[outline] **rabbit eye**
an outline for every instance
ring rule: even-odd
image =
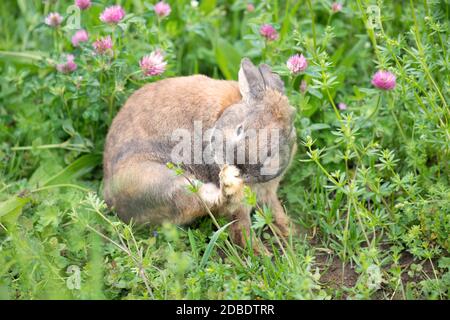
[[[243,125],[239,125],[236,131],[236,135],[239,136],[243,133]]]

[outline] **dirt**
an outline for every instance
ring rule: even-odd
[[[355,286],[359,276],[355,271],[351,265],[347,264],[343,266],[342,262],[338,257],[325,253],[316,255],[316,265],[320,268],[321,276],[320,281],[322,285],[336,289],[351,288]],[[417,260],[409,253],[405,251],[402,254],[399,264],[404,271],[401,276],[403,284],[410,282],[419,282],[425,279],[433,279],[434,277],[433,267],[430,261],[426,260],[421,262]],[[392,290],[387,288],[382,288],[374,294],[373,299],[382,299],[386,298],[386,295],[392,299],[403,299],[403,298],[398,290],[392,297]],[[408,271],[412,264],[421,264],[423,269],[419,272],[415,272],[412,276],[408,275]],[[346,297],[345,291],[340,299],[345,299]],[[386,265],[383,269],[386,270],[390,267]],[[436,264],[435,260],[432,264]]]
[[[358,274],[354,270],[348,263],[343,265],[341,260],[337,257],[326,254],[320,254],[316,256],[316,262],[318,267],[320,268],[321,274],[320,282],[325,285],[329,286],[333,288],[340,288],[345,287],[349,288],[354,287],[356,283],[358,278]]]
[[[435,278],[433,268],[430,261],[428,259],[422,263],[419,261],[415,260],[411,254],[407,252],[403,252],[402,256],[400,259],[399,263],[403,270],[408,270],[413,263],[422,265],[422,271],[418,274],[416,273],[413,277],[409,276],[407,272],[403,272],[401,277],[404,283],[412,281],[413,282],[418,282],[426,278]],[[433,265],[437,263],[436,261],[433,261]]]

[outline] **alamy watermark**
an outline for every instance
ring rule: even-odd
[[[171,137],[171,142],[177,144],[172,148],[170,157],[173,163],[180,163],[190,165],[212,164],[261,165],[260,175],[272,175],[278,173],[280,169],[280,130],[276,128],[268,129],[249,129],[236,134],[235,130],[226,129],[222,130],[213,128],[203,130],[202,121],[194,121],[194,126],[193,131],[188,129],[180,128],[173,131]]]

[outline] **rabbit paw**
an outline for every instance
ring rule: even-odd
[[[208,206],[212,206],[216,205],[220,202],[221,196],[221,195],[220,191],[218,187],[212,183],[208,183],[203,185],[202,185],[199,191],[199,195]]]
[[[240,173],[238,168],[232,165],[228,165],[224,165],[219,174],[220,181],[220,185],[222,190],[222,192],[225,197],[229,197],[238,196],[239,199],[243,193],[243,189],[244,185],[243,183],[243,179],[239,177]]]

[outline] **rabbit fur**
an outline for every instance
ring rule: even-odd
[[[277,195],[278,186],[296,150],[296,136],[293,124],[295,111],[284,94],[284,83],[266,64],[255,67],[249,59],[243,58],[238,76],[238,82],[212,79],[203,75],[169,78],[145,85],[131,95],[114,119],[107,135],[104,154],[104,197],[109,207],[114,208],[121,219],[128,222],[159,224],[166,221],[178,224],[188,224],[197,218],[208,214],[207,208],[215,214],[221,214],[236,222],[230,226],[232,239],[237,243],[244,246],[249,235],[251,223],[250,216],[252,209],[243,201],[245,184],[256,193],[258,204],[268,206],[273,213],[274,223],[282,235],[289,234],[289,220]],[[234,156],[221,163],[181,163],[185,176],[176,175],[166,164],[172,161],[171,154],[177,142],[173,138],[173,133],[178,127],[194,133],[194,122],[201,123],[202,129],[223,133],[222,138],[234,148],[241,147],[248,151],[250,140],[245,134],[251,130],[278,129],[278,137],[271,136],[271,142],[275,143],[279,154],[278,171],[264,175],[259,172],[264,163],[271,165],[271,153],[251,165],[247,156],[243,163],[236,163]],[[197,194],[193,194],[187,187],[193,181],[201,181]],[[202,148],[211,147],[213,140],[210,136],[202,139]],[[256,139],[258,148],[268,141]]]

